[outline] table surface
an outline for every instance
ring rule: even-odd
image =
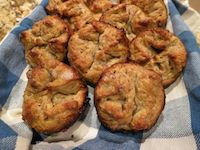
[[[196,10],[200,13],[200,0],[189,0],[189,2],[190,6]]]

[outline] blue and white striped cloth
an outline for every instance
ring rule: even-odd
[[[112,133],[100,125],[100,124],[97,118],[92,98],[93,89],[89,87],[89,97],[91,97],[90,105],[87,116],[78,121],[67,131],[49,136],[38,134],[30,129],[23,121],[21,117],[23,98],[23,93],[27,83],[26,73],[28,69],[24,56],[24,50],[19,38],[19,33],[24,30],[31,27],[33,23],[47,15],[46,14],[44,8],[48,1],[47,0],[43,0],[41,4],[35,8],[31,14],[27,17],[9,33],[0,45],[0,150],[13,150],[11,149],[22,150],[30,149],[37,150],[61,150],[65,149],[86,150],[113,150],[117,149],[124,150],[139,150],[137,149],[160,150],[187,150],[200,149],[200,50],[193,34],[184,22],[185,21],[194,30],[198,29],[194,27],[199,27],[199,33],[200,31],[200,16],[194,11],[182,5],[177,1],[166,0],[170,14],[167,28],[175,33],[183,42],[188,52],[187,59],[187,64],[183,74],[175,83],[165,90],[166,94],[166,106],[155,127],[147,132],[131,133],[127,134],[121,133]]]

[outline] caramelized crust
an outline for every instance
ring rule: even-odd
[[[109,9],[113,6],[113,4],[111,0],[87,0],[87,4],[92,12],[99,13],[101,13]]]
[[[116,64],[105,70],[102,75],[95,89],[94,96],[95,104],[97,112],[99,119],[103,125],[109,128],[113,131],[136,131],[150,129],[156,122],[164,107],[164,101],[165,97],[164,90],[162,84],[162,80],[161,76],[153,71],[144,68],[138,65],[133,64],[129,63],[123,63],[121,64]]]
[[[167,22],[167,18],[168,16],[166,6],[164,2],[164,0],[120,0],[121,3],[132,4],[133,4],[137,6],[142,9],[143,12],[154,20],[158,27],[165,27],[165,26]]]
[[[49,0],[48,3],[47,7],[46,5],[46,10],[48,13],[48,14],[52,15],[53,14],[57,14],[58,12],[57,13],[57,8],[60,4],[64,2],[64,0]]]
[[[42,55],[51,56],[50,58],[46,57],[48,62],[49,59],[56,59],[60,61],[63,61],[65,57],[66,53],[66,48],[69,37],[71,35],[71,31],[68,24],[60,18],[57,16],[48,16],[34,24],[32,28],[21,33],[21,40],[24,46],[25,50],[25,56],[29,64],[32,66],[41,65],[37,63],[39,62],[38,61],[35,56],[40,54],[38,53],[42,53]]]
[[[87,91],[87,87],[81,80],[79,76],[75,70],[64,64],[59,62],[55,68],[51,68],[47,69],[38,67],[36,67],[28,71],[27,75],[28,79],[28,84],[25,90],[24,96],[23,111],[22,115],[24,120],[33,128],[38,132],[43,133],[48,133],[46,134],[57,132],[67,128],[73,124],[77,119],[80,115],[84,108],[86,101]]]
[[[141,33],[131,42],[130,47],[130,53],[131,51],[130,60],[140,64],[146,68],[153,70],[158,73],[162,75],[163,83],[164,87],[168,86],[175,81],[182,71],[186,63],[186,51],[180,39],[168,31],[161,28],[155,28],[157,29],[152,29]]]
[[[93,84],[96,84],[100,76],[104,69],[116,63],[122,62],[126,62],[127,61],[128,53],[128,42],[125,35],[123,31],[106,24],[100,22],[94,21],[78,31],[70,38],[68,46],[68,59],[71,65],[75,67],[86,80]]]
[[[93,15],[93,14],[86,5],[84,0],[50,0],[46,8],[49,13],[52,14],[59,14],[59,15],[68,19],[71,26],[73,30],[77,30],[81,28],[87,23],[91,22],[95,18]]]
[[[125,31],[126,31],[126,34],[130,41],[135,37],[134,35],[149,28],[157,27],[156,26],[156,24],[153,19],[144,13],[140,8],[135,5],[119,4],[104,13],[100,19],[101,21],[105,22]]]

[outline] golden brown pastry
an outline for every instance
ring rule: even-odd
[[[186,63],[186,51],[180,39],[168,31],[161,28],[156,28],[141,33],[131,42],[130,47],[130,60],[140,64],[146,68],[153,70],[158,73],[162,75],[163,83],[164,87],[168,86],[175,81],[182,71]]]
[[[86,2],[92,12],[99,13],[101,13],[109,9],[113,6],[113,4],[111,0],[86,0]]]
[[[164,2],[164,0],[120,0],[121,3],[132,4],[136,5],[137,6],[142,9],[143,12],[154,20],[158,27],[165,27],[165,24],[166,26],[168,16],[166,6]]]
[[[84,26],[85,24],[94,20],[94,17],[92,13],[87,6],[84,0],[50,0],[46,8],[49,13],[52,14],[58,14],[68,19],[71,26],[73,30],[77,30]]]
[[[33,67],[40,66],[40,67],[49,68],[54,67],[58,61],[63,61],[65,57],[64,53],[60,53],[53,50],[47,46],[48,47],[42,46],[44,47],[35,47],[28,51],[26,51],[26,59],[29,64]]]
[[[156,26],[156,24],[153,19],[144,13],[140,8],[135,5],[120,4],[113,7],[104,13],[100,19],[100,20],[104,22],[112,25],[120,29],[122,29],[127,32],[126,33],[126,34],[130,41],[136,36],[134,35],[149,28],[157,27]]]
[[[24,96],[23,111],[22,115],[24,120],[33,128],[38,132],[43,133],[48,133],[46,134],[57,132],[67,128],[75,122],[82,112],[85,106],[87,94],[87,87],[81,80],[77,72],[73,69],[65,64],[58,62],[55,68],[51,68],[47,69],[38,67],[36,67],[28,71],[27,75],[28,79],[28,84],[25,90]]]
[[[102,75],[95,89],[94,95],[94,99],[98,117],[102,124],[107,127],[113,131],[136,131],[150,129],[156,122],[164,107],[165,99],[164,89],[163,89],[161,76],[153,71],[144,68],[138,65],[129,63],[119,63],[121,64],[116,64],[105,70]]]
[[[57,8],[60,4],[64,2],[64,0],[49,0],[48,3],[47,7],[46,5],[46,10],[48,13],[48,14],[52,15],[53,14],[57,14],[58,12],[57,13]]]
[[[128,53],[128,42],[126,38],[125,34],[123,31],[116,28],[107,24],[96,21],[94,21],[78,31],[70,38],[68,46],[68,59],[71,65],[75,67],[85,79],[86,80],[93,84],[96,84],[100,76],[104,69],[116,63],[122,62],[126,62],[127,61]]]
[[[27,30],[21,33],[21,40],[24,46],[25,50],[25,56],[29,64],[32,66],[40,65],[38,60],[36,59],[35,58],[42,53],[42,55],[48,55],[50,56],[45,58],[53,60],[52,59],[52,58],[56,59],[60,61],[63,61],[65,57],[67,49],[66,48],[69,37],[71,35],[71,31],[67,22],[63,21],[62,19],[57,16],[48,16],[33,25],[32,29]]]

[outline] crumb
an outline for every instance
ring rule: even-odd
[[[28,0],[14,0],[8,1],[0,0],[0,7],[1,11],[0,16],[0,41],[2,40],[7,33],[8,32],[12,29],[13,26],[20,22],[22,18],[23,18],[30,13],[30,12],[36,5],[40,3],[41,0],[32,0],[34,1]]]

